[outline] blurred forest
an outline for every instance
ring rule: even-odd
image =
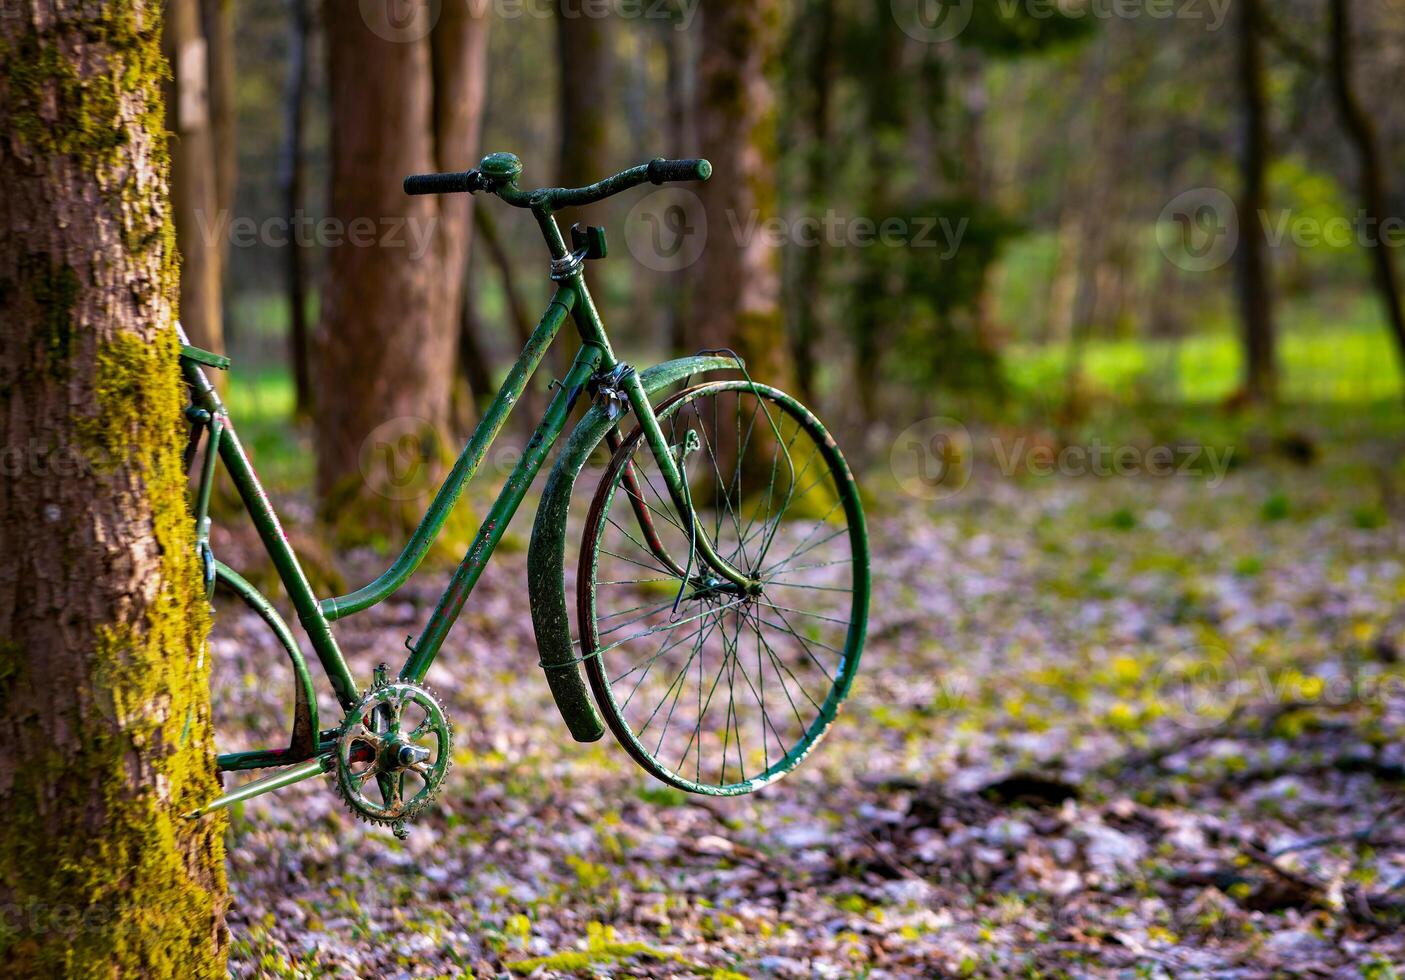
[[[763,301],[779,318],[785,356],[767,365],[837,422],[881,448],[894,420],[942,414],[1071,425],[1105,405],[1380,402],[1400,398],[1399,275],[1389,269],[1403,229],[1382,219],[1401,212],[1405,112],[1394,98],[1405,54],[1405,13],[1397,2],[1137,5],[1121,16],[1105,3],[947,5],[970,22],[950,39],[922,3],[864,4],[838,0],[750,5],[737,15],[666,3],[613,6],[600,18],[540,5],[464,3],[398,5],[417,43],[379,45],[386,49],[426,47],[452,29],[487,49],[453,77],[428,53],[406,69],[482,124],[418,163],[424,169],[468,169],[486,150],[513,150],[525,161],[524,186],[585,183],[655,156],[703,156],[733,134],[707,132],[722,59],[751,74],[742,101],[756,106],[752,174],[735,174],[718,158],[716,184],[753,181],[757,224],[743,212],[708,226],[707,250],[746,252],[744,263],[778,263],[779,287]],[[418,155],[404,115],[376,120],[371,95],[399,85],[363,64],[330,87],[327,25],[355,12],[302,0],[206,1],[214,154],[229,215],[258,225],[294,213],[314,224],[335,213],[338,174],[382,186],[345,198],[340,213],[413,214],[396,199],[401,171],[376,174],[332,149],[339,109],[403,152],[379,155],[409,167]],[[279,247],[232,224],[221,299],[224,341],[242,366],[237,395],[273,415],[312,405],[306,351],[330,269],[328,247]],[[438,314],[438,332],[461,328],[456,422],[472,420],[471,401],[489,396],[548,294],[542,246],[532,224],[486,200],[473,225],[462,299]],[[590,270],[615,343],[636,357],[657,357],[732,328],[696,326],[714,306],[706,263],[659,272],[623,247],[637,198],[622,195],[589,215],[612,233],[616,256]],[[756,33],[728,53],[705,25],[731,16]],[[389,333],[422,315],[390,304],[375,307]],[[187,254],[186,321],[199,280]],[[364,273],[373,276],[389,250],[371,248]]]

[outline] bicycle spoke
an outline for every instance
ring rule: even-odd
[[[807,727],[806,723],[785,682],[784,676],[777,669],[777,676],[781,683],[782,689],[799,725],[802,731]],[[776,656],[762,635],[760,630],[752,616],[747,616],[752,622],[759,646],[765,645],[769,657],[774,661]],[[802,693],[804,693],[803,685],[801,685]],[[781,746],[784,747],[784,741]]]
[[[780,611],[780,607],[772,606],[771,608],[776,609],[787,631],[799,642],[806,653],[832,684],[834,679],[810,649],[806,640],[791,626],[787,617]]]

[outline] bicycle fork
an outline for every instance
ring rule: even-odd
[[[656,460],[674,506],[691,540],[691,547],[702,560],[733,586],[748,595],[758,595],[762,590],[762,583],[738,569],[720,555],[697,517],[680,461],[673,453],[637,373],[629,371],[620,380],[620,386],[642,428],[644,438]],[[625,473],[626,489],[650,548],[670,570],[684,578],[688,577],[692,569],[679,567],[663,547],[645,507],[632,464],[628,462]]]

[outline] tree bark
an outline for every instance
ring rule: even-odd
[[[285,213],[290,221],[295,220],[303,201],[305,186],[306,126],[311,80],[311,38],[313,26],[311,0],[292,0],[290,5],[288,74],[285,87],[286,129],[279,174]],[[285,270],[289,307],[289,349],[294,381],[296,415],[306,418],[312,411],[312,400],[308,340],[309,330],[307,304],[308,264],[305,249],[294,240],[284,248]]]
[[[201,0],[202,31],[208,46],[208,78],[212,149],[215,174],[215,195],[219,214],[233,215],[238,179],[238,153],[236,125],[235,57],[235,0]],[[229,297],[223,287],[228,278],[230,243],[227,235],[218,242],[214,251],[219,265],[222,341],[227,347],[230,342],[230,332],[236,326],[230,319],[228,305]]]
[[[1359,168],[1359,193],[1366,217],[1376,231],[1376,238],[1368,244],[1374,278],[1401,361],[1405,371],[1405,315],[1398,276],[1389,247],[1380,238],[1380,223],[1389,217],[1385,176],[1377,134],[1370,117],[1359,101],[1352,84],[1351,29],[1349,6],[1344,0],[1331,0],[1331,38],[1330,71],[1334,94],[1343,125],[1354,146]]]
[[[202,29],[208,45],[208,83],[210,114],[216,193],[219,208],[227,212],[233,210],[238,178],[238,160],[236,130],[235,73],[235,32],[233,0],[201,0]],[[220,254],[228,254],[225,247]]]
[[[193,344],[217,352],[224,351],[221,285],[223,248],[229,212],[222,211],[218,191],[209,87],[209,46],[202,29],[199,0],[169,0],[164,49],[173,69],[167,95],[167,124],[170,131],[171,192],[177,240],[181,256],[180,319]]]
[[[697,188],[705,210],[708,239],[703,253],[695,328],[699,347],[731,347],[745,359],[752,377],[785,389],[793,378],[779,302],[779,251],[757,230],[776,214],[776,108],[771,76],[777,54],[780,14],[777,0],[722,0],[703,9],[703,40],[699,68],[698,128],[703,154],[714,165],[714,178]]]
[[[446,4],[436,30],[418,38],[395,35],[375,18],[348,16],[332,4],[325,11],[331,105],[331,215],[347,228],[346,242],[329,250],[322,316],[315,338],[314,390],[318,401],[318,487],[324,516],[337,523],[343,541],[409,529],[417,519],[449,453],[446,441],[460,327],[462,276],[468,242],[466,201],[458,197],[408,197],[401,190],[402,176],[434,170],[443,162],[465,170],[476,150],[478,107],[460,105],[477,85],[481,105],[481,37],[481,5]],[[443,88],[436,101],[436,76]]]
[[[1261,0],[1243,0],[1239,3],[1238,44],[1238,75],[1243,114],[1243,143],[1240,166],[1243,186],[1238,206],[1240,235],[1236,257],[1237,290],[1245,351],[1244,397],[1255,402],[1275,400],[1277,392],[1277,366],[1267,238],[1259,218],[1265,206],[1266,180],[1269,152],[1268,114],[1261,47],[1263,13]]]
[[[223,819],[186,820],[182,815],[218,794],[209,703],[208,617],[185,496],[180,416],[185,404],[174,321],[179,285],[170,210],[162,93],[161,4],[154,0],[56,5],[30,0],[20,16],[0,16],[0,45],[7,51],[8,84],[0,85],[0,186],[0,433],[8,447],[28,447],[23,466],[0,482],[0,796],[7,823],[0,841],[0,908],[7,910],[4,973],[8,976],[224,977],[225,973]]]
[[[587,8],[570,0],[561,0],[557,5],[556,29],[561,143],[558,156],[557,181],[560,186],[582,186],[607,175],[610,139],[609,122],[611,108],[609,100],[601,95],[610,91],[614,60],[610,48],[610,17],[586,16]],[[565,377],[576,347],[571,338],[562,336],[554,346],[555,366],[558,376]],[[571,222],[599,223],[604,206],[598,204],[573,210]],[[585,272],[587,286],[593,288],[599,283],[595,271],[587,265]]]

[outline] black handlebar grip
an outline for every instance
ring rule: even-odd
[[[712,173],[712,165],[705,159],[670,160],[658,158],[649,162],[647,172],[649,181],[657,185],[666,182],[697,181],[707,181]]]
[[[440,173],[408,176],[404,182],[404,192],[409,195],[423,195],[474,192],[482,188],[480,174],[476,169],[464,172],[454,173]]]

